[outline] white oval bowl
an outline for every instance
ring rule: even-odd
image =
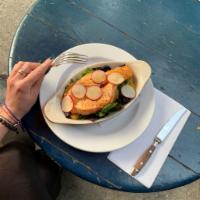
[[[129,62],[129,61],[124,62],[120,61],[120,62],[116,61],[96,63],[91,65],[89,65],[77,70],[74,70],[70,75],[66,74],[66,76],[62,76],[61,78],[65,80],[60,80],[64,83],[62,85],[56,92],[47,102],[43,108],[43,112],[48,120],[54,123],[65,124],[92,124],[101,122],[112,118],[115,117],[126,109],[135,102],[147,82],[150,78],[151,74],[151,67],[146,62],[138,60],[134,61]],[[115,68],[120,66],[124,64],[131,68],[133,72],[135,81],[136,81],[136,94],[135,98],[130,101],[129,103],[125,104],[121,110],[114,112],[106,117],[95,120],[84,119],[78,120],[67,118],[62,110],[61,106],[61,102],[66,85],[68,85],[71,79],[77,76],[87,68],[99,68],[106,65],[110,66],[111,68]]]

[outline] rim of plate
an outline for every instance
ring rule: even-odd
[[[121,144],[115,145],[111,145],[110,147],[102,148],[104,147],[99,148],[99,147],[96,149],[88,147],[82,147],[85,145],[80,145],[74,144],[74,142],[69,141],[69,138],[67,142],[65,137],[63,137],[55,131],[55,124],[47,120],[44,114],[42,113],[45,120],[48,126],[54,134],[58,137],[65,143],[77,149],[79,149],[85,151],[99,153],[105,152],[109,152],[123,147],[129,144],[135,140],[140,136],[142,135],[142,134],[149,124],[152,118],[155,108],[155,99],[152,81],[150,79],[148,84],[149,86],[152,90],[152,101],[151,105],[150,114],[148,114],[148,119],[146,119],[145,125],[136,136],[134,135],[131,139],[126,141]],[[84,49],[85,48],[100,47],[100,48],[105,47],[113,48],[118,51],[122,53],[123,51],[123,57],[121,60],[125,61],[124,57],[127,57],[127,59],[131,60],[137,60],[134,56],[122,49],[109,44],[95,43],[89,43],[85,44],[82,44],[71,48],[63,52],[70,52],[83,53]],[[40,102],[41,109],[44,103],[44,96],[40,93],[42,93],[42,87],[41,88],[39,97],[40,101]],[[57,79],[57,83],[52,92],[51,90],[51,95],[54,93],[59,86],[59,82]],[[58,78],[59,80],[62,76],[62,72]],[[42,84],[43,87],[43,85],[45,81],[45,77]],[[103,60],[99,61],[100,62],[104,61],[101,57],[101,59]],[[64,126],[61,124],[59,124],[59,126]],[[109,59],[107,56],[106,60]],[[84,66],[86,65],[81,65]]]

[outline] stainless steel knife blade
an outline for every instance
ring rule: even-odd
[[[139,172],[144,166],[150,158],[153,153],[155,150],[158,144],[159,144],[164,141],[171,132],[179,120],[180,120],[187,110],[184,108],[175,113],[167,122],[161,129],[157,135],[154,139],[153,143],[149,146],[139,158],[136,162],[131,173],[132,176],[134,176],[139,173]]]
[[[175,126],[179,120],[180,120],[182,116],[186,111],[185,107],[184,109],[182,109],[176,112],[168,121],[162,128],[159,132],[157,136],[156,136],[161,142],[169,135],[171,131]]]

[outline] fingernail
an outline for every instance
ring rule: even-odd
[[[50,61],[52,62],[53,61],[49,58],[48,58],[44,60],[43,63],[47,62],[51,62]]]
[[[50,59],[53,60],[55,59],[55,56],[51,56]]]
[[[53,60],[50,56],[47,60],[51,61],[52,63]]]

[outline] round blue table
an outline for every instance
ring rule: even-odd
[[[84,179],[102,186],[119,190],[134,192],[142,192],[159,191],[177,187],[187,184],[199,178],[200,168],[200,133],[196,127],[200,122],[200,69],[199,60],[200,50],[199,46],[200,42],[200,14],[199,16],[200,4],[195,0],[184,0],[178,1],[170,0],[166,1],[162,0],[135,1],[129,0],[72,0],[39,0],[35,4],[29,11],[22,21],[15,35],[10,52],[9,63],[9,70],[11,70],[13,65],[20,60],[33,61],[41,61],[48,57],[54,57],[63,51],[78,44],[93,42],[108,43],[122,48],[136,56],[139,59],[148,61],[151,65],[153,69],[153,73],[152,77],[155,87],[159,89],[179,102],[189,109],[192,113],[183,130],[154,183],[151,189],[147,189],[107,160],[107,153],[95,154],[82,151],[75,149],[64,143],[54,135],[45,123],[40,110],[38,101],[32,109],[25,117],[23,121],[34,141],[42,147],[51,158],[61,166]]]

